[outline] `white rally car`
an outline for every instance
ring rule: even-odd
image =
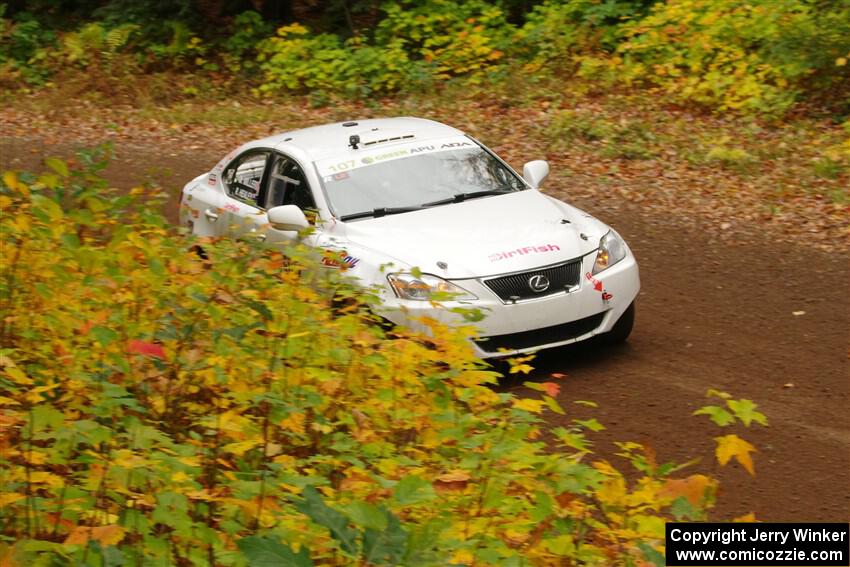
[[[324,263],[330,268],[343,268],[361,284],[378,289],[382,299],[380,314],[395,324],[418,327],[423,314],[451,323],[462,318],[451,307],[479,308],[486,314],[473,345],[480,357],[489,358],[559,346],[603,334],[615,341],[625,340],[632,329],[639,277],[636,259],[620,236],[599,220],[537,190],[550,168],[544,160],[526,163],[521,177],[483,144],[450,126],[418,118],[391,118],[339,123],[288,132],[244,144],[183,188],[179,222],[200,236],[252,233],[274,246],[300,237],[317,250],[332,251],[332,259],[325,253]],[[452,298],[438,305],[430,300],[435,296]]]

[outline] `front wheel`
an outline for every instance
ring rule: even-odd
[[[619,319],[611,330],[603,335],[605,342],[612,344],[619,344],[625,342],[628,338],[633,328],[635,316],[635,304],[633,301]]]

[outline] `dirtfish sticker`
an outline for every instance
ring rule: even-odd
[[[560,250],[559,246],[552,244],[548,244],[540,246],[527,246],[522,248],[518,248],[514,250],[499,252],[489,255],[489,261],[493,262],[511,258],[518,256],[533,254],[543,253]]]
[[[326,253],[321,262],[324,266],[332,268],[353,269],[360,261],[360,259],[352,256],[345,251],[339,251],[327,250]]]

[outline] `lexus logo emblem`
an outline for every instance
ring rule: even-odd
[[[549,288],[550,284],[549,279],[544,275],[539,274],[529,277],[528,284],[531,290],[537,293],[545,291]]]

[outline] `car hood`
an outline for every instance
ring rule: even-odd
[[[406,264],[401,269],[416,267],[425,272],[453,279],[480,277],[535,268],[579,257],[597,249],[599,240],[609,228],[584,212],[534,190],[525,190],[517,193],[469,200],[464,202],[366,220],[348,222],[338,226],[347,241]]]

